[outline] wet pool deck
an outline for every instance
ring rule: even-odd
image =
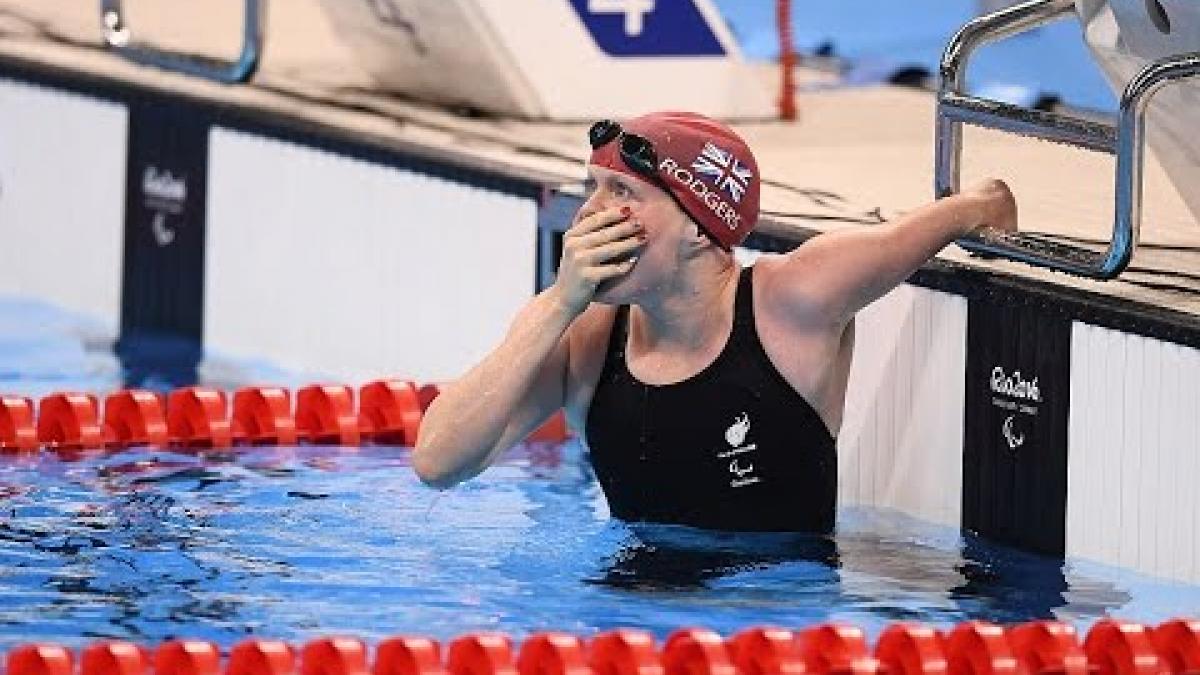
[[[225,86],[131,64],[103,49],[95,4],[33,0],[0,0],[0,58],[102,77],[280,117],[368,143],[548,183],[578,181],[587,151],[583,124],[554,124],[468,116],[376,91],[347,48],[338,41],[315,0],[271,3],[266,53],[260,71],[248,85]],[[763,209],[802,215],[765,218],[762,231],[791,238],[849,224],[829,217],[856,219],[875,212],[891,217],[931,199],[932,192],[934,98],[927,92],[896,87],[824,88],[821,74],[803,70],[800,80],[811,87],[799,95],[800,120],[796,123],[766,122],[736,124],[756,151],[765,180]],[[1105,241],[1112,222],[1113,158],[995,132],[967,129],[964,145],[964,184],[986,175],[1006,179],[1018,195],[1022,229],[1099,242]],[[1008,262],[975,260],[951,245],[938,258],[943,266],[984,270],[1002,277],[1033,280],[1178,314],[1175,318],[1200,328],[1200,227],[1152,156],[1147,162],[1142,244],[1129,269],[1118,281],[1094,282]],[[197,11],[177,3],[126,2],[140,33],[184,51],[214,55],[234,54],[239,39],[240,3],[235,0],[209,0]],[[777,70],[764,64],[759,75],[771,87]]]

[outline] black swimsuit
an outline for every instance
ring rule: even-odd
[[[623,520],[673,523],[717,530],[830,532],[833,528],[836,496],[836,457],[834,440],[816,410],[778,373],[760,343],[754,322],[751,267],[740,272],[731,335],[717,359],[697,375],[676,384],[657,386],[643,384],[630,373],[624,355],[628,337],[628,305],[618,308],[601,375],[587,415],[586,431],[591,460],[613,515]]]

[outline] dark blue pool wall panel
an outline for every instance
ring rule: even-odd
[[[117,346],[129,383],[141,386],[151,378],[177,386],[195,383],[196,369],[202,357],[206,224],[206,209],[209,121],[187,102],[164,100],[135,101],[130,106],[125,206],[125,227],[120,334]]]
[[[1060,314],[1013,296],[971,298],[968,305],[963,450],[962,527],[966,530],[1026,550],[1060,556],[1065,552],[1067,477],[1068,417],[1070,404],[1071,322]]]

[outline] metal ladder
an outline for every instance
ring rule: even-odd
[[[134,62],[225,83],[238,83],[248,81],[257,69],[263,49],[266,0],[245,0],[245,14],[242,49],[235,62],[173,53],[134,43],[122,10],[122,0],[101,0],[101,16],[106,44],[126,58]]]
[[[1064,114],[1030,109],[965,94],[966,67],[972,53],[980,46],[1041,26],[1073,13],[1074,0],[1032,0],[971,20],[949,41],[940,63],[941,82],[938,94],[935,151],[935,193],[939,198],[959,192],[963,124],[1010,132],[1117,155],[1115,205],[1112,239],[1104,253],[1030,233],[1008,233],[987,229],[957,241],[958,245],[972,253],[1009,259],[1095,279],[1113,279],[1126,268],[1137,245],[1141,221],[1146,108],[1154,94],[1168,82],[1200,75],[1200,53],[1176,55],[1148,64],[1129,81],[1121,97],[1117,125],[1083,119]]]

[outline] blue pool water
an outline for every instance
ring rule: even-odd
[[[444,494],[422,487],[410,469],[406,448],[271,447],[207,453],[134,449],[115,453],[0,455],[0,650],[31,640],[52,640],[77,647],[98,637],[122,637],[150,643],[173,636],[201,637],[228,646],[251,634],[297,640],[328,634],[353,634],[373,642],[394,633],[416,633],[444,639],[484,628],[519,636],[550,628],[586,635],[616,626],[639,626],[663,636],[677,627],[703,625],[727,634],[757,623],[797,627],[828,619],[850,620],[876,634],[890,621],[908,618],[946,626],[972,617],[1008,622],[1055,616],[1086,626],[1106,613],[1152,622],[1193,613],[1200,600],[1198,588],[1153,581],[1118,570],[1015,552],[887,511],[842,508],[835,538],[749,538],[662,527],[634,528],[612,520],[579,444],[521,446],[480,478]],[[38,305],[0,300],[0,392],[27,393],[77,388],[106,392],[121,384],[122,370],[94,326]]]
[[[799,0],[792,3],[794,42],[800,54],[812,54],[824,45],[853,64],[846,76],[848,83],[877,81],[905,67],[918,66],[936,75],[941,54],[950,37],[979,11],[976,0]],[[1064,20],[980,49],[968,69],[968,86],[977,93],[1012,102],[1028,104],[1042,94],[1055,94],[1070,105],[1109,112],[1116,111],[1117,101],[1098,67],[1091,60],[1076,20]],[[715,0],[748,57],[763,59],[777,59],[779,49],[774,0]]]

